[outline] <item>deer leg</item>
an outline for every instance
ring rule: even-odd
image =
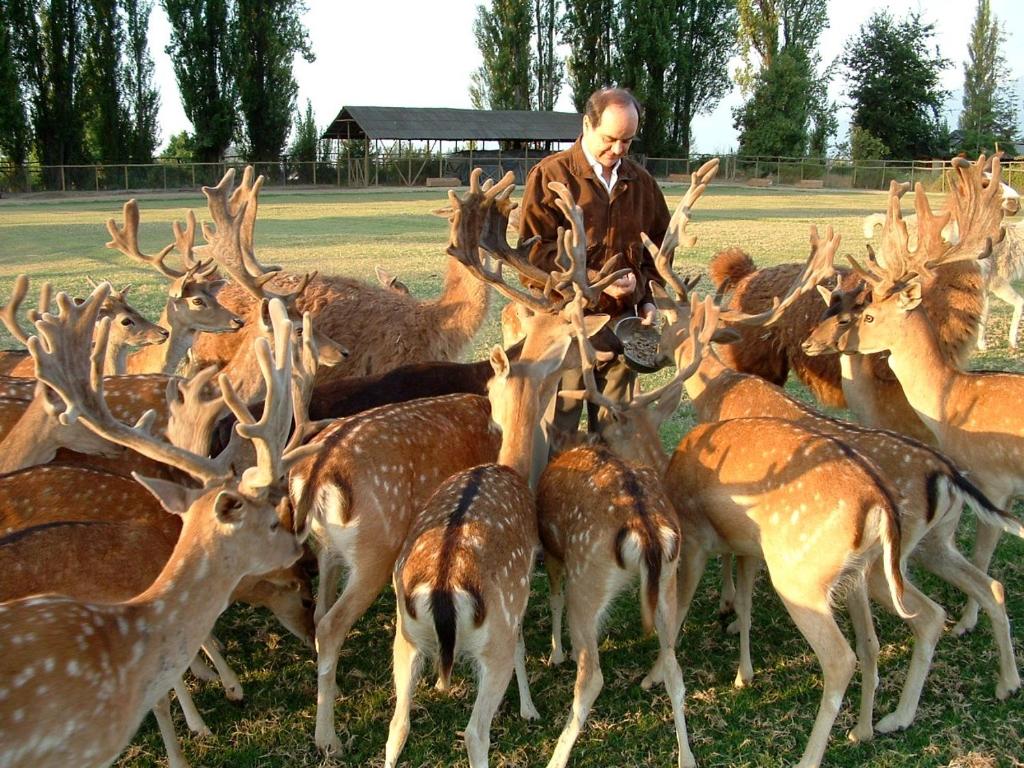
[[[1001,529],[978,518],[976,529],[976,538],[972,561],[975,566],[983,572],[987,573],[995,550],[1001,535]],[[976,625],[979,605],[977,600],[973,597],[969,596],[960,619],[952,630],[955,635],[960,636],[973,630]]]
[[[735,611],[736,588],[733,576],[733,555],[729,553],[720,554],[721,588],[719,604],[719,621],[724,630],[726,625],[727,617]]]
[[[734,683],[734,687],[743,688],[750,684],[754,675],[750,654],[750,638],[752,603],[752,594],[756,577],[760,569],[760,560],[747,556],[737,557],[738,587],[735,594],[735,607],[737,616],[736,620],[739,634],[740,656],[740,663]]]
[[[983,290],[982,305],[978,322],[978,334],[976,346],[978,351],[987,351],[987,344],[985,334],[990,306],[988,295],[988,290]]]
[[[198,679],[205,682],[211,682],[218,679],[217,673],[208,666],[198,653],[191,663],[189,668],[193,675]]]
[[[212,733],[199,712],[196,707],[188,689],[183,680],[180,677],[173,687],[173,688],[189,729],[194,733],[200,736],[210,736]]]
[[[1010,348],[1017,349],[1017,339],[1022,312],[1024,308],[1024,298],[1017,293],[1008,280],[1000,277],[993,280],[990,286],[989,290],[1000,299],[1013,307],[1013,313],[1009,333],[1008,341]]]
[[[314,625],[318,624],[323,617],[335,602],[337,594],[337,589],[343,567],[343,563],[325,546],[322,546],[317,556],[319,577],[314,614]]]
[[[515,664],[516,642],[511,636],[496,642],[491,642],[479,658],[479,671],[478,692],[470,718],[464,733],[464,739],[471,768],[486,768],[488,764],[488,754],[490,743],[490,728],[495,713],[503,698],[512,676]]]
[[[818,768],[824,754],[830,733],[856,665],[856,657],[833,617],[825,590],[807,595],[807,585],[780,583],[773,578],[784,605],[800,631],[808,641],[815,653],[823,670],[823,693],[821,703],[805,750],[797,768]]]
[[[997,697],[1003,699],[1020,687],[1020,678],[1016,663],[1006,607],[1003,585],[970,563],[954,545],[951,530],[948,535],[938,540],[925,539],[917,549],[923,553],[919,560],[920,565],[956,587],[978,602],[990,620],[999,658],[999,670],[997,686]]]
[[[701,578],[705,570],[708,557],[708,552],[690,539],[689,543],[684,533],[681,554],[679,558],[677,581],[677,607],[673,636],[678,638],[682,625],[685,621]]]
[[[913,632],[915,639],[911,661],[896,710],[880,720],[874,729],[880,733],[889,733],[907,728],[914,720],[925,680],[929,671],[935,647],[943,632],[946,612],[936,603],[927,597],[910,580],[904,580],[903,602],[912,617],[905,620]],[[881,563],[876,561],[867,574],[868,584],[872,598],[889,612],[896,614]]]
[[[540,715],[534,704],[530,693],[528,677],[525,664],[525,645],[522,632],[521,620],[517,633],[514,661],[515,665],[515,671],[520,703],[520,717],[528,720],[539,719]]]
[[[393,671],[396,695],[396,702],[394,714],[390,724],[386,747],[385,768],[394,768],[407,739],[410,727],[410,716],[412,697],[419,677],[420,655],[414,645],[405,637],[402,627],[402,608],[397,611],[398,616],[393,647]]]
[[[240,680],[221,653],[219,641],[211,634],[201,647],[214,665],[225,691],[226,698],[232,701],[239,701],[243,700],[244,692]]]
[[[546,553],[544,561],[549,583],[549,600],[552,616],[552,650],[548,660],[548,665],[558,665],[563,663],[565,659],[562,643],[562,621],[565,603],[564,584],[565,564],[557,560],[549,553]]]
[[[344,590],[339,598],[326,613],[316,627],[316,643],[318,658],[318,685],[315,742],[320,749],[326,752],[339,752],[342,747],[334,726],[334,703],[338,693],[336,670],[341,648],[352,626],[365,612],[387,584],[390,569],[394,559],[381,552],[377,558],[364,558],[369,561],[351,569]]]
[[[175,731],[171,714],[169,696],[165,694],[156,703],[152,711],[156,720],[166,752],[169,768],[189,768],[189,765],[182,752]]]
[[[855,636],[857,658],[860,662],[862,683],[860,709],[856,725],[848,734],[849,740],[859,742],[872,740],[873,736],[873,717],[875,696],[878,684],[878,663],[879,645],[868,600],[867,586],[861,579],[847,595],[847,606]],[[880,570],[881,567],[877,561],[871,566],[872,570]]]
[[[675,614],[676,610],[677,569],[670,567],[663,570],[660,586],[657,610],[655,616],[655,626],[659,641],[659,656],[655,666],[660,672],[670,699],[677,738],[678,760],[678,768],[696,768],[696,760],[690,748],[685,717],[685,688],[682,674],[675,651],[676,637],[673,633],[677,626]]]

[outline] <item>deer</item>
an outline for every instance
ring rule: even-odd
[[[321,372],[321,378],[368,375],[381,373],[400,365],[438,360],[457,361],[486,319],[489,305],[489,290],[467,273],[457,260],[449,259],[443,291],[435,301],[421,301],[410,295],[341,275],[321,276],[310,280],[297,305],[300,311],[312,311],[317,326],[329,338],[354,350],[345,367]],[[487,191],[481,187],[481,172],[478,168],[471,177],[469,192],[462,204],[461,225],[471,228],[493,208],[505,211],[505,223],[515,204],[508,199],[515,178],[511,172]],[[200,333],[194,347],[197,365],[225,364],[243,339],[232,336],[211,337]],[[245,172],[240,188],[254,202],[247,208],[244,247],[251,253],[256,210],[255,197],[262,183],[262,176],[253,181],[250,167]],[[242,283],[226,286],[218,296],[222,303],[237,314],[247,316],[253,297]],[[269,285],[279,290],[301,285],[303,281],[295,275],[278,274],[269,279]],[[248,255],[246,260],[253,272],[258,271]]]
[[[508,285],[480,256],[480,249],[456,248],[451,251],[476,276],[516,302],[530,307],[535,313],[525,321],[525,337],[518,361],[511,363],[502,347],[494,346],[490,359],[495,375],[488,385],[491,417],[502,433],[497,461],[460,471],[444,481],[414,518],[393,572],[399,615],[394,644],[396,707],[389,731],[385,765],[394,767],[408,735],[411,696],[416,684],[420,656],[439,655],[439,688],[446,690],[458,650],[472,654],[480,671],[479,692],[464,736],[471,767],[486,766],[491,722],[514,670],[520,694],[520,715],[529,719],[539,717],[529,693],[522,629],[535,550],[538,546],[537,511],[531,489],[537,451],[546,453],[547,445],[534,446],[541,415],[551,403],[574,335],[591,336],[609,321],[606,315],[583,316],[583,309],[610,280],[604,275],[591,286],[586,274],[582,214],[563,185],[553,187],[572,225],[560,240],[563,261],[569,261],[571,285],[540,299]],[[523,250],[507,249],[513,269]]]
[[[302,553],[299,537],[278,518],[286,497],[278,488],[290,464],[317,449],[297,446],[287,440],[292,422],[290,330],[286,322],[273,351],[265,339],[258,341],[261,366],[267,375],[267,404],[257,423],[224,377],[219,381],[226,401],[239,417],[238,435],[254,444],[258,462],[238,474],[227,461],[218,462],[169,445],[145,431],[127,427],[111,415],[103,399],[102,356],[110,321],[99,323],[94,353],[87,360],[81,352],[89,349],[99,304],[106,289],[103,285],[80,309],[64,294],[57,295],[58,316],[43,316],[28,343],[40,378],[65,400],[65,420],[78,419],[111,441],[129,445],[155,459],[172,462],[203,485],[194,489],[163,481],[138,478],[167,510],[183,516],[182,533],[171,557],[155,582],[140,595],[121,603],[91,603],[53,595],[34,596],[0,605],[0,617],[3,679],[13,681],[0,705],[0,718],[6,738],[0,749],[0,762],[16,765],[58,761],[80,765],[106,765],[122,750],[146,712],[156,707],[159,722],[168,724],[166,692],[190,662],[243,575],[290,566]],[[60,698],[45,695],[59,681]]]
[[[806,295],[774,329],[755,331],[740,329],[742,340],[721,350],[722,360],[735,369],[755,373],[782,385],[791,363],[819,401],[831,405],[848,404],[864,425],[888,428],[934,444],[935,438],[901,395],[896,378],[877,356],[860,358],[854,366],[855,378],[847,381],[840,378],[838,365],[829,358],[818,358],[821,364],[808,358],[800,348],[820,314],[814,296]],[[977,263],[959,261],[927,273],[926,309],[938,331],[944,355],[956,365],[962,365],[975,346],[982,303],[982,273]],[[954,220],[964,226],[975,211],[985,211],[973,226],[996,239],[1002,217],[1001,186],[984,178],[985,156],[972,164],[959,159],[953,166],[954,179],[945,205]],[[790,264],[754,272],[752,263],[729,270],[724,263],[725,257],[716,257],[711,266],[713,280],[722,292],[732,288],[733,301],[742,311],[755,312],[767,304],[780,285],[787,283],[793,268]],[[802,372],[803,361],[822,366],[815,384]],[[844,270],[841,285],[845,291],[854,288],[860,278]],[[898,196],[903,188],[894,182],[890,193]],[[881,259],[888,247],[883,245]]]
[[[858,273],[871,288],[871,300],[834,346],[842,354],[889,351],[889,364],[922,421],[929,427],[942,451],[970,474],[973,483],[1000,509],[1005,510],[1011,499],[1024,491],[1024,466],[1019,459],[1024,452],[1024,427],[1005,406],[1024,385],[1024,376],[1007,372],[969,373],[952,364],[943,353],[942,341],[922,307],[926,288],[918,271],[947,263],[985,258],[991,253],[992,240],[988,223],[998,202],[984,189],[972,216],[960,218],[960,240],[954,245],[942,240],[940,233],[951,213],[933,214],[922,187],[914,189],[919,225],[918,247],[912,251],[898,204],[891,202],[884,231],[890,248],[883,266],[878,262],[866,269],[853,262]],[[986,573],[1002,528],[980,518],[972,562]],[[977,620],[978,602],[970,597],[954,632],[959,635],[972,630]],[[999,162],[993,162],[993,178],[998,178]]]
[[[128,285],[119,291],[111,290],[104,305],[101,316],[110,316],[112,320],[110,352],[112,358],[123,358],[134,346],[160,348],[168,339],[168,332],[163,328],[151,322],[127,303],[126,297],[132,286]],[[18,323],[17,312],[27,292],[29,283],[27,275],[19,275],[16,279],[9,302],[0,310],[0,317],[8,331],[17,341],[25,345],[28,336]],[[7,376],[33,377],[33,362],[26,352],[15,350],[5,355],[11,365]],[[47,282],[42,289],[39,308],[30,315],[36,318],[40,312],[45,311],[49,304],[50,286]],[[88,277],[90,287],[95,288],[97,283]]]
[[[140,215],[137,203],[133,198],[123,205],[123,227],[112,218],[107,221],[107,227],[112,239],[105,245],[137,261],[150,266],[169,281],[168,296],[159,321],[160,327],[167,329],[167,342],[159,348],[143,348],[129,355],[126,350],[108,361],[105,372],[109,374],[159,373],[174,374],[190,349],[196,333],[229,333],[238,331],[243,325],[243,320],[220,305],[215,295],[227,281],[208,279],[217,268],[213,262],[196,261],[194,257],[196,218],[192,211],[188,212],[184,230],[177,221],[171,223],[176,242],[155,254],[145,254],[139,249],[138,238]],[[170,249],[176,245],[186,269],[178,270],[164,263]]]
[[[413,517],[443,481],[464,469],[495,461],[501,440],[493,426],[487,398],[479,395],[449,395],[381,406],[334,422],[310,441],[326,445],[319,457],[299,464],[290,476],[290,489],[299,525],[307,519],[320,547],[320,585],[315,616],[318,669],[316,744],[322,751],[337,752],[342,748],[334,727],[338,656],[348,631],[384,589],[406,538]],[[522,244],[513,250],[501,236],[491,238],[500,212],[481,211],[481,199],[494,189],[471,190],[463,200],[453,195],[454,213],[447,252],[465,266],[472,279],[490,278],[490,285],[508,296],[560,311],[571,294],[573,267],[548,278],[561,299],[538,299],[516,290],[500,279],[500,268],[480,263],[479,248],[486,245],[519,268],[529,269]],[[341,596],[333,599],[342,563],[348,570]],[[608,275],[600,275],[595,281],[596,290],[607,284]],[[586,288],[592,298],[595,288]]]

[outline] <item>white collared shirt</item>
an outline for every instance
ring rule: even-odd
[[[613,167],[610,180],[606,180],[603,174],[604,168],[588,150],[585,145],[581,143],[581,147],[587,161],[591,167],[595,175],[610,195],[617,181],[617,173],[618,169],[621,164],[621,158]]]

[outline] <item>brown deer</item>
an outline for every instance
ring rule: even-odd
[[[64,295],[57,295],[58,317],[45,316],[36,324],[43,341],[33,336],[28,343],[40,378],[60,395],[66,404],[65,419],[79,419],[107,439],[132,447],[155,459],[171,462],[204,484],[198,490],[151,479],[145,483],[166,509],[184,515],[182,534],[172,556],[156,581],[142,594],[124,603],[92,604],[58,596],[37,596],[0,605],[1,679],[13,681],[0,705],[0,722],[6,737],[0,748],[0,762],[16,765],[56,762],[79,765],[106,765],[119,754],[146,712],[158,704],[166,715],[166,693],[192,659],[242,576],[291,565],[302,553],[295,533],[279,522],[277,503],[283,496],[275,488],[293,461],[316,449],[286,446],[292,421],[290,328],[282,329],[274,354],[264,340],[259,346],[262,365],[268,376],[268,398],[262,419],[256,423],[223,378],[220,385],[229,406],[238,413],[240,436],[253,442],[259,462],[237,476],[226,462],[217,462],[174,447],[140,430],[128,428],[112,416],[103,399],[102,357],[110,321],[101,321],[91,361],[82,352],[90,348],[98,306],[107,287],[103,286],[80,308]],[[59,684],[60,696],[46,695]]]
[[[300,311],[311,311],[318,328],[337,343],[352,348],[353,355],[345,366],[328,373],[322,371],[321,378],[375,374],[405,364],[438,360],[457,360],[486,319],[489,299],[487,287],[476,280],[454,259],[449,259],[443,292],[436,301],[421,301],[412,296],[343,276],[321,276],[311,281],[296,305]],[[472,175],[470,189],[459,207],[460,215],[451,225],[453,230],[464,229],[463,238],[480,229],[480,220],[493,209],[499,210],[505,221],[515,204],[508,199],[515,178],[511,173],[485,191],[480,184],[481,173],[478,168]],[[232,336],[210,337],[200,333],[194,347],[197,362],[201,365],[226,363],[243,339]],[[253,301],[244,284],[228,285],[218,296],[225,306],[242,316],[249,316]],[[245,248],[251,252],[256,195],[262,183],[262,176],[253,181],[251,168],[247,170],[238,190],[246,190],[252,204],[246,208]],[[295,275],[277,275],[268,284],[279,290],[302,284]]]
[[[901,396],[895,375],[875,357],[858,361],[855,380],[840,380],[838,363],[830,358],[809,359],[800,348],[819,316],[815,298],[806,295],[774,329],[743,331],[741,341],[721,351],[722,360],[735,369],[760,375],[782,385],[791,366],[821,402],[832,405],[847,403],[863,424],[893,429],[926,442],[934,442],[933,436]],[[982,305],[982,274],[976,262],[957,261],[939,269],[924,269],[926,310],[937,330],[944,356],[955,365],[963,365],[975,344]],[[975,163],[955,162],[953,183],[945,207],[962,232],[973,218],[974,238],[982,234],[997,239],[1002,215],[1000,185],[984,179],[985,157]],[[755,312],[764,307],[782,284],[788,283],[791,264],[755,271],[752,264],[729,270],[723,262],[738,257],[721,257],[712,262],[712,278],[721,290],[733,290],[733,301],[742,311]],[[859,282],[855,274],[843,277],[842,288],[850,290]],[[897,202],[902,188],[894,183],[892,195]],[[884,259],[889,247],[884,241],[878,258]],[[941,240],[941,230],[933,235]]]
[[[949,214],[933,215],[922,188],[915,191],[920,230],[917,249],[911,252],[898,204],[891,204],[885,228],[892,249],[879,273],[858,267],[858,273],[871,285],[872,300],[838,340],[836,349],[847,354],[888,350],[890,366],[903,387],[912,406],[933,433],[942,451],[971,474],[972,480],[999,509],[1006,509],[1011,499],[1024,491],[1024,426],[1015,422],[1012,409],[1004,407],[1024,385],[1024,376],[1012,373],[967,374],[945,357],[942,340],[922,308],[926,289],[916,271],[920,266],[986,257],[992,246],[987,217],[992,206],[979,204],[974,212],[976,219],[960,220],[960,240],[955,246],[942,240],[939,234]],[[980,520],[973,563],[986,572],[1002,528]],[[975,627],[978,603],[970,598],[955,632],[962,633]],[[999,161],[993,162],[993,177],[998,179]]]
[[[529,305],[536,313],[525,320],[525,337],[519,359],[512,364],[501,347],[495,347],[490,358],[495,375],[487,387],[492,416],[502,435],[498,461],[464,470],[446,479],[415,516],[393,573],[399,614],[394,653],[397,702],[389,733],[385,765],[394,767],[408,734],[411,696],[416,683],[419,656],[436,653],[440,658],[440,687],[447,687],[456,654],[461,650],[472,654],[480,671],[479,692],[464,736],[471,767],[486,766],[491,722],[514,670],[519,687],[521,716],[539,718],[529,694],[522,629],[537,538],[537,511],[529,482],[534,472],[536,452],[546,454],[547,446],[533,447],[542,414],[552,401],[574,333],[585,337],[597,332],[609,319],[603,314],[582,318],[583,307],[601,289],[601,279],[592,287],[586,278],[585,241],[579,241],[581,213],[562,184],[557,185],[556,193],[573,227],[560,244],[574,290],[564,287],[544,301],[512,288],[483,261],[478,249],[454,248],[450,251],[476,275],[515,301]],[[506,249],[508,260],[515,268],[523,250]],[[545,281],[554,286],[556,277]]]
[[[216,333],[235,332],[243,326],[243,320],[220,305],[215,295],[227,281],[207,279],[217,267],[213,264],[196,261],[193,256],[196,225],[195,215],[189,210],[184,230],[176,220],[173,225],[176,245],[186,267],[183,271],[172,268],[164,262],[171,245],[154,255],[144,254],[138,246],[139,212],[136,200],[129,200],[123,207],[124,225],[120,228],[112,218],[108,220],[107,227],[113,239],[106,246],[152,267],[169,280],[168,295],[159,323],[168,333],[166,344],[159,348],[144,348],[129,355],[126,350],[108,363],[104,370],[108,374],[161,373],[174,374],[191,348],[196,332]]]
[[[128,285],[119,291],[111,290],[101,311],[101,317],[112,317],[111,338],[109,347],[111,357],[120,359],[127,355],[131,347],[162,346],[168,339],[168,331],[150,322],[135,309],[128,304],[125,297],[132,286]],[[28,277],[20,274],[16,279],[9,302],[0,310],[0,316],[9,333],[22,344],[26,343],[28,336],[18,323],[16,314],[28,290]],[[26,352],[16,350],[4,355],[9,364],[3,370],[8,376],[34,377],[33,362]],[[50,283],[44,283],[38,309],[29,314],[34,320],[49,307]],[[89,277],[90,287],[95,288],[97,284]],[[112,363],[109,372],[114,373]]]

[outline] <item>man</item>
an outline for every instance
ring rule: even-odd
[[[628,90],[607,87],[592,94],[588,100],[583,121],[583,133],[570,148],[543,159],[529,174],[521,207],[520,238],[541,237],[529,253],[530,262],[550,273],[555,267],[557,228],[569,226],[554,202],[556,196],[548,188],[548,181],[558,181],[565,184],[582,210],[586,229],[588,270],[595,272],[620,253],[631,272],[605,288],[594,312],[611,314],[612,325],[623,316],[639,314],[647,324],[658,320],[648,282],[663,283],[641,241],[640,232],[646,232],[656,244],[660,244],[671,218],[663,195],[650,173],[626,156],[637,131],[641,112],[639,103]],[[595,372],[599,388],[613,400],[629,399],[636,376],[619,357],[608,363],[600,364]],[[576,431],[583,403],[559,400],[554,426],[563,431]],[[562,389],[582,389],[581,371],[569,371],[562,378]],[[596,431],[597,409],[588,404],[589,429]]]

